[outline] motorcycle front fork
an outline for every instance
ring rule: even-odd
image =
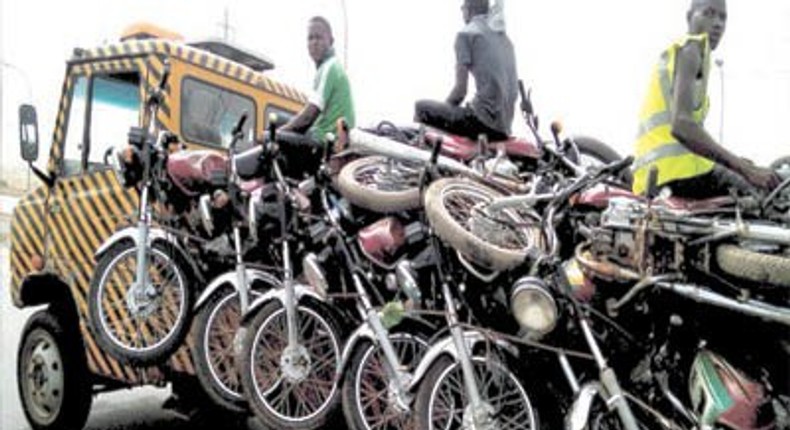
[[[459,324],[459,320],[454,300],[447,282],[442,282],[442,290],[445,300],[446,318],[449,325],[453,343],[456,349],[458,360],[460,364],[466,392],[469,399],[469,407],[464,411],[464,415],[471,411],[471,421],[465,418],[463,422],[471,422],[473,429],[484,429],[489,428],[491,423],[490,408],[483,400],[476,380],[471,357],[471,353],[465,340],[463,330]]]
[[[148,261],[149,245],[148,234],[149,236],[151,214],[148,201],[149,189],[147,185],[142,188],[140,199],[139,214],[136,242],[137,249],[136,258],[136,267],[135,282],[132,288],[131,293],[135,299],[133,303],[138,303],[138,299],[144,299],[147,295],[147,291],[149,283]],[[130,309],[133,313],[137,313],[137,309]]]
[[[235,225],[233,230],[236,261],[237,291],[239,298],[241,311],[240,315],[245,315],[249,309],[250,303],[249,304],[250,297],[249,293],[250,289],[246,277],[246,265],[243,260],[241,235],[239,226]]]
[[[407,395],[406,384],[400,370],[401,366],[399,359],[390,339],[388,330],[384,328],[381,318],[377,310],[373,307],[369,297],[365,289],[359,274],[353,273],[353,279],[354,285],[360,299],[362,316],[372,330],[378,343],[381,348],[385,358],[384,369],[390,382],[390,386],[393,390],[395,395],[396,407],[403,411],[410,411],[411,398]]]

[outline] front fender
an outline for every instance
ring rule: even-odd
[[[168,233],[162,229],[151,226],[148,232],[149,244],[160,241],[167,243],[177,250],[179,257],[183,258],[190,266],[191,271],[194,275],[197,281],[202,284],[205,280],[197,265],[185,250],[180,245],[175,235]],[[96,261],[115,244],[128,240],[132,241],[138,247],[137,226],[130,226],[117,231],[101,244],[94,255]]]
[[[254,301],[250,306],[249,310],[242,318],[242,325],[248,322],[256,313],[261,308],[266,304],[272,301],[278,301],[285,307],[285,287],[270,290]],[[310,287],[302,284],[294,284],[294,290],[295,298],[297,305],[305,297],[309,297],[322,303],[326,301]]]
[[[237,292],[242,291],[242,287],[239,283],[236,271],[232,270],[224,273],[213,279],[200,295],[195,306],[195,310],[199,310],[211,296],[215,292],[224,286],[229,285]],[[277,289],[282,287],[282,282],[273,275],[267,272],[255,269],[247,269],[245,272],[247,283],[251,287],[257,283],[263,283],[269,287],[266,291],[273,289]]]
[[[587,428],[589,421],[589,417],[593,402],[601,394],[603,390],[599,383],[595,382],[583,385],[577,394],[571,408],[565,418],[565,430],[583,430]]]
[[[363,322],[349,337],[343,349],[341,359],[341,371],[345,371],[347,365],[350,360],[353,353],[358,345],[364,340],[368,340],[372,343],[376,344],[378,341],[374,332],[367,322]]]
[[[434,362],[444,355],[448,355],[454,362],[458,362],[459,358],[459,353],[451,335],[448,335],[432,344],[418,365],[414,372],[413,377],[408,388],[408,392],[414,392],[422,379]],[[478,345],[489,341],[483,333],[475,330],[464,330],[463,337],[467,350],[471,352]],[[494,340],[495,345],[513,355],[517,355],[517,348],[508,342],[500,339]]]

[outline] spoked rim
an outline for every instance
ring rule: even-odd
[[[106,337],[118,348],[139,353],[144,353],[155,350],[168,342],[177,333],[179,324],[186,316],[186,284],[184,276],[175,263],[168,255],[155,247],[149,249],[148,275],[150,280],[143,298],[133,292],[135,283],[137,250],[135,246],[123,251],[110,262],[100,280],[98,296],[98,312],[100,319],[99,324]],[[130,309],[130,303],[138,305],[139,309]]]
[[[492,195],[479,187],[468,184],[454,183],[443,189],[441,195],[442,203],[454,222],[476,237],[500,248],[515,251],[521,251],[535,247],[538,242],[537,229],[525,225],[524,218],[520,216],[512,209],[506,209],[493,214],[486,213],[485,207],[494,200]]]
[[[58,415],[63,404],[64,386],[65,386],[63,364],[61,353],[54,338],[48,332],[39,329],[33,332],[30,338],[32,340],[25,358],[23,384],[24,389],[25,403],[30,406],[29,411],[36,416],[36,421],[47,424],[52,423]]]
[[[536,426],[536,417],[530,400],[524,388],[516,376],[498,360],[486,360],[481,357],[473,357],[473,367],[482,399],[490,408],[498,430],[534,430]],[[446,368],[440,375],[432,389],[429,404],[429,418],[430,428],[444,430],[464,428],[464,417],[468,403],[460,363],[456,362]]]
[[[356,411],[360,414],[364,428],[368,430],[383,429],[410,429],[414,427],[410,414],[406,411],[399,411],[393,405],[387,374],[384,367],[384,357],[379,346],[370,344],[358,366],[355,382]],[[399,333],[389,336],[398,357],[398,361],[405,371],[411,372],[416,368],[428,347],[427,342],[416,336],[404,333]]]
[[[287,326],[285,309],[280,307],[265,319],[255,334],[254,342],[250,352],[251,370],[255,393],[261,404],[272,414],[282,421],[293,422],[307,421],[322,413],[331,402],[336,393],[341,351],[337,334],[327,320],[312,309],[298,305],[297,312],[300,345],[309,353],[310,360],[309,371],[305,377],[298,381],[291,381],[285,376],[281,367],[281,358],[288,344],[287,337]]]
[[[239,400],[243,399],[241,380],[236,363],[235,343],[237,334],[242,318],[238,294],[234,292],[222,298],[222,299],[210,314],[206,324],[207,329],[204,333],[201,340],[203,342],[205,354],[204,358],[215,386],[228,396]]]
[[[419,187],[419,183],[420,171],[416,164],[398,160],[383,158],[377,158],[373,163],[359,165],[354,169],[353,174],[354,180],[365,187],[385,192],[400,192],[410,190]]]

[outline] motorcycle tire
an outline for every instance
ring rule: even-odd
[[[403,163],[379,156],[371,156],[354,160],[343,167],[338,176],[337,183],[338,191],[353,204],[374,212],[383,213],[389,213],[415,209],[421,205],[419,184],[420,172],[419,168],[402,169]],[[391,175],[391,169],[401,175]]]
[[[474,207],[485,204],[502,195],[498,192],[478,183],[458,178],[443,178],[431,184],[426,191],[424,201],[426,214],[437,236],[471,260],[487,269],[498,271],[511,269],[525,262],[530,254],[542,244],[540,229],[533,227],[520,227],[526,224],[524,218],[515,211],[508,209],[501,212],[512,225],[490,220],[482,216],[473,217],[471,212]],[[487,225],[495,231],[489,230],[490,234],[481,230]]]
[[[588,136],[574,136],[573,139],[579,150],[581,158],[578,162],[585,166],[592,167],[592,166],[609,164],[622,159],[621,155],[604,142]],[[632,173],[626,169],[620,174],[619,178],[624,185],[631,186],[633,178]]]
[[[232,288],[222,288],[212,294],[202,306],[194,318],[191,335],[193,341],[192,356],[196,375],[206,394],[218,405],[231,412],[247,412],[247,403],[243,393],[235,353],[235,337],[243,317],[237,292]],[[250,291],[250,303],[262,294],[257,291]]]
[[[465,392],[460,362],[454,360],[445,354],[433,363],[420,384],[414,406],[415,428],[427,430],[452,430],[469,428],[471,423],[465,420],[467,413],[468,398]],[[539,428],[538,413],[522,381],[528,380],[516,375],[509,366],[498,360],[488,360],[484,357],[476,356],[471,359],[475,375],[479,388],[482,400],[492,408],[491,415],[497,422],[498,430],[534,430]],[[496,404],[489,404],[493,398],[501,401],[506,398],[507,402]],[[503,395],[500,391],[504,391],[507,387],[510,392]]]
[[[716,251],[716,262],[724,272],[736,277],[760,283],[786,287],[790,287],[790,258],[781,256],[756,252],[733,245],[720,245]]]
[[[790,156],[785,156],[773,161],[770,165],[770,169],[775,170],[779,170],[785,168],[790,168]]]
[[[17,382],[22,409],[32,429],[38,430],[78,429],[83,428],[87,420],[92,403],[92,385],[85,352],[76,317],[69,318],[55,307],[51,306],[46,310],[37,311],[29,318],[23,330],[17,356]]]
[[[318,366],[308,359],[307,374],[300,374],[297,366],[305,364],[302,360],[289,360],[284,355],[288,346],[287,333],[286,310],[279,301],[272,301],[263,306],[250,321],[246,322],[242,329],[245,333],[242,341],[241,356],[237,359],[244,392],[251,410],[266,428],[293,430],[314,430],[324,428],[336,418],[340,405],[340,379],[341,349],[344,337],[339,320],[334,311],[323,303],[304,297],[295,310],[299,321],[300,345],[306,349],[307,356],[314,360],[317,356],[323,359]]]
[[[91,281],[88,305],[90,326],[99,347],[122,363],[136,366],[160,364],[168,358],[182,345],[188,330],[190,315],[194,300],[187,264],[175,249],[164,243],[154,241],[149,251],[149,258],[153,259],[153,263],[149,263],[149,275],[154,281],[144,297],[132,295],[131,289],[134,284],[137,248],[132,241],[124,241],[114,245],[101,256]],[[136,305],[138,309],[129,309]]]
[[[409,412],[395,409],[391,402],[388,377],[384,369],[384,355],[380,346],[370,341],[365,341],[356,346],[345,373],[345,378],[342,390],[342,405],[347,424],[351,430],[369,430],[373,428],[402,429],[411,429],[413,416]],[[427,336],[415,333],[401,332],[391,333],[389,337],[398,356],[400,365],[408,372],[413,372],[428,348]],[[370,417],[369,413],[379,415]]]

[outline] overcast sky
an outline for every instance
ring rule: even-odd
[[[349,47],[343,47],[345,25],[340,0],[237,1],[137,0],[133,1],[91,0],[52,1],[34,0],[2,0],[2,59],[13,67],[3,67],[3,165],[18,162],[16,105],[31,98],[38,109],[43,144],[48,147],[66,60],[74,47],[93,47],[116,39],[123,28],[136,21],[149,21],[181,33],[189,40],[220,36],[224,9],[229,11],[232,41],[272,57],[277,66],[271,75],[304,90],[309,88],[314,70],[306,50],[306,21],[311,15],[324,14],[334,23],[339,54],[347,59],[360,124],[386,119],[402,122],[411,120],[414,101],[420,98],[445,99],[453,82],[453,37],[462,24],[459,0],[346,0]],[[638,112],[651,67],[662,48],[685,31],[688,0],[505,0],[508,32],[515,45],[520,76],[533,88],[534,103],[544,125],[559,118],[568,132],[595,136],[611,144],[622,153],[630,153]],[[730,0],[727,34],[714,56],[724,60],[725,104],[720,103],[720,70],[713,70],[711,83],[712,109],[706,127],[718,138],[721,107],[725,107],[724,145],[763,164],[790,152],[790,138],[786,124],[790,119],[790,0]],[[513,125],[517,132],[525,130],[518,117]]]

